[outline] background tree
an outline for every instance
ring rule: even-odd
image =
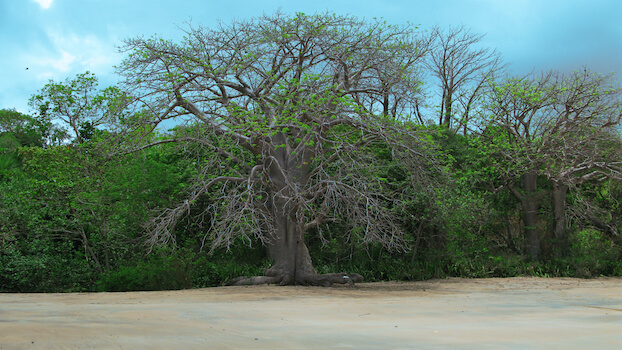
[[[438,27],[432,28],[430,53],[427,60],[427,67],[436,79],[441,91],[440,115],[438,124],[458,128],[462,126],[465,129],[474,106],[483,93],[486,82],[505,67],[498,52],[489,48],[478,47],[484,35],[478,35],[471,33],[469,29],[463,26],[450,27],[445,31]],[[458,116],[454,107],[458,101],[462,108],[462,115]]]
[[[20,165],[20,158],[18,154],[18,148],[28,146],[36,146],[41,147],[45,144],[49,134],[50,128],[49,124],[28,115],[23,114],[13,109],[0,109],[0,180],[12,176],[14,171],[18,169]]]
[[[542,140],[541,156],[545,161],[542,168],[542,173],[551,183],[551,195],[553,211],[553,237],[557,243],[556,252],[563,255],[568,254],[569,245],[566,218],[567,193],[569,188],[575,188],[589,181],[603,181],[607,179],[622,180],[622,145],[619,126],[622,119],[622,88],[615,86],[613,76],[596,74],[584,69],[567,76],[554,74],[555,97],[551,109],[551,120],[546,126],[547,132]]]
[[[203,174],[195,179],[187,200],[164,212],[152,222],[152,243],[174,240],[172,228],[204,194],[213,193],[216,197],[200,214],[213,247],[231,244],[236,236],[248,239],[257,238],[265,244],[274,263],[263,276],[236,281],[241,283],[320,284],[343,283],[361,276],[340,274],[317,275],[305,242],[305,234],[313,232],[321,236],[326,223],[341,221],[348,225],[347,236],[362,243],[376,241],[391,249],[404,248],[400,223],[390,214],[391,198],[381,191],[381,182],[374,174],[374,164],[364,149],[373,145],[390,146],[389,154],[409,165],[409,178],[424,177],[423,157],[414,157],[418,143],[416,135],[382,115],[389,105],[363,102],[399,99],[397,85],[413,79],[421,55],[420,40],[413,28],[386,25],[376,21],[367,23],[348,16],[299,14],[292,18],[279,13],[249,21],[222,24],[215,29],[189,27],[184,42],[177,44],[159,38],[127,40],[124,49],[127,56],[120,69],[126,87],[137,100],[137,106],[144,111],[134,122],[151,126],[175,117],[190,118],[195,124],[185,136],[156,142],[180,141],[199,145],[213,152],[212,159],[202,159]],[[401,74],[388,79],[395,71]]]
[[[551,78],[550,73],[538,79],[530,77],[509,78],[499,84],[493,82],[491,91],[490,116],[492,120],[492,125],[500,128],[486,132],[494,154],[500,158],[501,173],[503,177],[502,186],[509,189],[520,202],[523,216],[525,245],[526,252],[532,259],[537,260],[541,252],[538,216],[541,193],[538,189],[538,177],[542,159],[538,156],[540,152],[539,143],[545,131],[545,125],[550,121],[548,112],[545,108],[552,103],[553,92],[548,84]]]
[[[508,79],[501,83],[493,83],[491,91],[490,113],[492,124],[500,129],[490,129],[486,134],[493,151],[500,160],[499,166],[504,170],[503,187],[507,187],[522,204],[526,250],[530,257],[538,259],[541,251],[540,242],[542,235],[537,214],[543,199],[543,190],[538,184],[538,177],[544,177],[550,181],[554,219],[554,234],[561,250],[567,249],[565,227],[566,194],[569,186],[577,185],[592,179],[603,179],[609,177],[619,177],[620,158],[615,133],[621,117],[620,90],[612,87],[610,78],[581,71],[566,77],[553,71],[543,74],[538,78],[531,76]]]
[[[376,91],[370,94],[370,91],[354,92],[352,96],[356,103],[370,110],[392,118],[396,120],[409,121],[411,117],[415,117],[420,123],[424,124],[419,106],[425,103],[422,87],[423,65],[419,64],[420,59],[428,53],[431,38],[422,36],[418,38],[416,49],[408,48],[403,51],[377,52],[379,56],[390,54],[392,57],[384,57],[370,64],[370,69],[374,71],[377,81]],[[339,60],[346,60],[351,58],[343,57]]]
[[[20,128],[23,128],[31,118],[28,116],[13,109],[0,109],[0,132],[14,132]]]
[[[20,146],[35,146],[42,147],[46,144],[52,129],[52,125],[44,120],[21,113],[13,109],[0,109],[0,148],[14,149]]]
[[[125,105],[126,97],[118,88],[113,86],[101,90],[97,90],[98,80],[94,73],[87,72],[78,75],[73,79],[68,79],[63,83],[57,83],[51,80],[43,88],[30,98],[29,103],[32,109],[38,111],[41,117],[50,121],[62,121],[61,129],[68,128],[70,135],[79,143],[83,142],[85,137],[91,135],[94,128],[103,125],[110,125],[115,122]]]

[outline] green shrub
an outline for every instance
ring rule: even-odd
[[[214,254],[200,253],[188,248],[182,248],[172,251],[168,248],[162,248],[131,264],[127,263],[101,277],[97,284],[97,291],[137,291],[170,290],[219,286],[236,277],[262,275],[267,266],[263,249],[259,247],[255,249],[245,246],[241,246],[232,251],[218,250]]]
[[[242,262],[230,257],[223,259],[213,256],[205,255],[198,259],[194,266],[194,270],[192,282],[194,288],[200,288],[218,286],[222,285],[234,278],[244,276],[252,276],[263,275],[267,267],[267,262],[262,259],[255,261],[250,261]]]
[[[0,291],[7,292],[79,292],[91,290],[95,275],[95,271],[91,263],[85,260],[84,256],[74,251],[70,242],[35,239],[22,249],[17,249],[13,247],[4,250],[0,255]]]
[[[163,251],[159,251],[152,254],[148,255],[146,259],[132,264],[126,264],[103,276],[97,283],[97,289],[100,291],[142,291],[165,290],[172,290],[188,288],[192,288],[192,273],[194,265],[192,262],[193,255],[185,251],[177,251],[173,254]]]
[[[583,278],[597,277],[601,275],[614,275],[621,276],[620,271],[622,267],[621,261],[622,257],[622,250],[620,245],[616,245],[613,240],[605,236],[602,232],[592,229],[584,229],[571,237],[571,256],[565,260],[574,268],[577,277],[585,277]]]

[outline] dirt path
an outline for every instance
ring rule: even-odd
[[[163,292],[75,294],[0,294],[0,349],[386,349],[622,349],[622,279],[606,278],[587,280],[571,279],[511,278],[507,279],[454,279],[409,283],[392,282],[359,284],[356,288],[282,287],[273,286],[229,287]]]

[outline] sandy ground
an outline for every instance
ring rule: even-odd
[[[0,294],[0,349],[386,349],[622,349],[622,279],[606,278],[587,280],[569,279],[511,278],[507,279],[454,279],[409,283],[394,282],[357,284],[355,288],[286,287],[270,286],[228,287],[162,292],[55,294]]]

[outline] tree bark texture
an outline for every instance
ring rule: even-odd
[[[291,285],[315,285],[328,287],[335,283],[352,285],[363,280],[363,276],[356,274],[337,273],[325,274],[317,274],[313,266],[309,252],[305,242],[304,233],[300,225],[295,218],[295,213],[289,204],[276,200],[276,205],[272,208],[275,215],[274,230],[274,236],[266,244],[269,256],[273,261],[273,265],[265,271],[265,276],[245,277],[237,278],[229,282],[228,285],[268,284]]]

